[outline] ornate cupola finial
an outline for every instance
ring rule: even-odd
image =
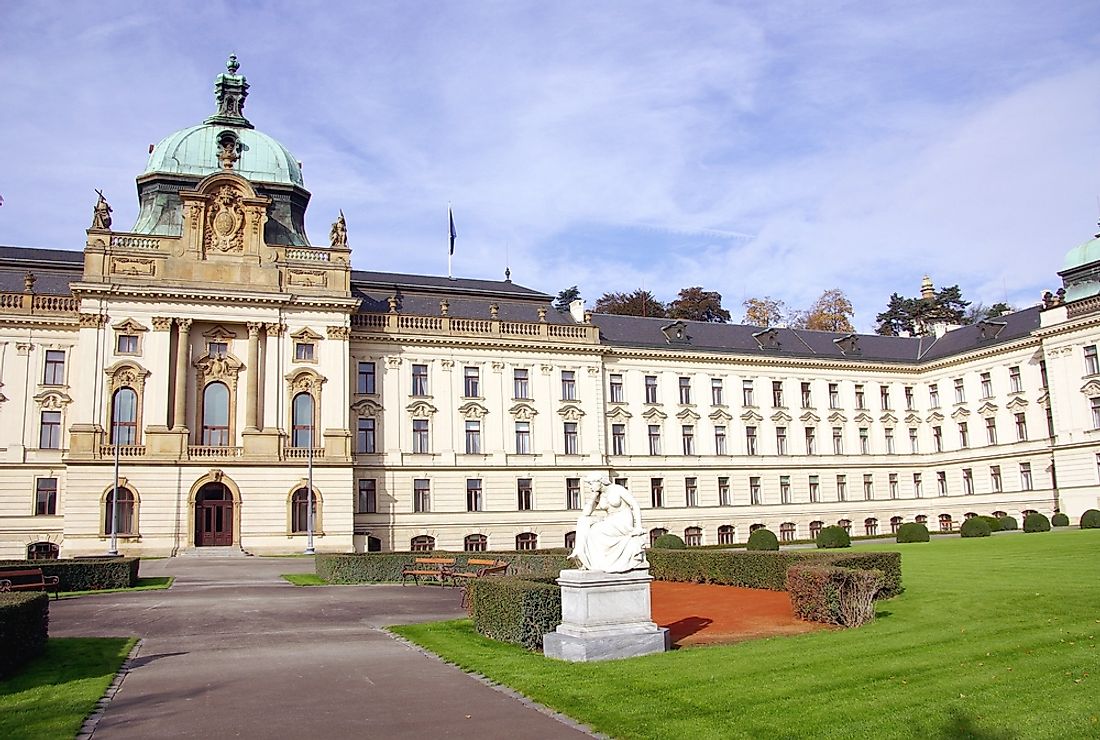
[[[231,54],[226,63],[227,72],[218,75],[215,81],[215,94],[218,110],[214,115],[206,119],[204,123],[218,123],[247,128],[253,128],[252,124],[242,115],[249,86],[245,77],[237,74],[240,66],[235,54]]]

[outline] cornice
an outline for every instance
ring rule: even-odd
[[[356,312],[361,299],[350,297],[316,296],[291,293],[265,292],[235,293],[196,287],[112,284],[75,282],[70,285],[73,295],[79,298],[88,297],[118,297],[137,298],[157,303],[178,301],[204,303],[281,306],[292,307],[329,308],[345,313]]]

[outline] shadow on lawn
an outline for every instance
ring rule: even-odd
[[[679,647],[678,642],[684,638],[703,630],[714,621],[710,618],[691,616],[678,620],[667,625],[669,631],[670,639],[674,647]]]
[[[966,738],[972,740],[1012,740],[1018,737],[1016,733],[1005,730],[999,730],[981,729],[977,727],[972,716],[958,710],[954,710],[946,724],[942,727],[938,733],[930,733],[929,737],[950,738]]]

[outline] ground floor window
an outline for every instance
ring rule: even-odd
[[[786,522],[781,524],[780,529],[780,540],[783,542],[791,542],[795,539],[796,531],[796,525],[791,522]]]
[[[731,545],[735,543],[735,527],[731,525],[723,525],[718,527],[718,544],[723,545]]]
[[[109,492],[105,499],[104,518],[104,534],[110,536],[113,532],[117,534],[130,535],[136,531],[135,512],[135,498],[133,493],[125,488],[119,488],[118,493],[118,500],[117,509],[113,506],[114,492]],[[112,530],[112,514],[113,508],[116,512],[115,526]]]
[[[291,504],[291,533],[304,533],[310,529],[309,515],[312,507],[313,521],[313,528],[316,529],[317,525],[318,501],[315,491],[311,502],[308,488],[300,488],[293,493]]]
[[[749,529],[750,533],[754,532],[760,529],[764,529],[765,525],[761,523],[753,523]]]
[[[684,536],[684,541],[687,546],[692,547],[702,546],[702,529],[698,527],[689,527],[685,529]]]
[[[410,550],[414,552],[429,552],[435,550],[435,538],[427,535],[421,535],[412,538],[410,542]]]
[[[516,535],[516,550],[520,551],[533,550],[537,549],[537,536],[535,533],[527,532]]]
[[[903,522],[903,518],[899,516],[895,516],[890,519],[891,532],[896,534],[898,530]]]
[[[668,533],[668,530],[663,528],[655,528],[650,530],[649,537],[651,547],[655,543],[656,539]]]
[[[951,530],[952,526],[952,519],[951,515],[947,514],[941,514],[939,517],[939,523],[940,531],[947,532]]]
[[[487,550],[487,537],[482,534],[473,534],[465,536],[464,540],[464,551],[471,552],[483,552]]]
[[[865,534],[869,536],[876,535],[878,534],[878,522],[876,518],[867,518],[865,521]]]
[[[54,543],[45,541],[32,543],[27,546],[27,560],[47,560],[58,559],[59,555],[59,546]]]
[[[816,539],[818,535],[824,527],[824,522],[819,520],[815,520],[810,523],[809,527],[809,531],[811,538]]]
[[[575,548],[576,536],[576,531],[570,531],[565,534],[564,539],[564,547],[571,551]]]
[[[840,526],[846,532],[850,534],[851,528],[851,521],[847,519],[842,519],[838,521],[837,526]]]

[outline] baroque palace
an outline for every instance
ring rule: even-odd
[[[104,554],[114,533],[124,554],[174,555],[213,545],[257,554],[302,551],[308,538],[311,479],[317,550],[529,549],[570,545],[585,473],[606,470],[634,491],[648,526],[681,535],[690,545],[742,542],[754,527],[767,526],[784,540],[811,537],[824,525],[839,523],[855,534],[887,534],[907,520],[949,530],[968,515],[1062,510],[1072,517],[1100,504],[1100,238],[1069,251],[1060,274],[1064,287],[1040,304],[994,320],[920,337],[884,337],[589,314],[578,300],[567,312],[552,309],[551,296],[509,282],[354,271],[342,214],[324,247],[309,244],[303,225],[309,197],[298,162],[283,145],[255,129],[243,113],[248,86],[234,58],[216,81],[217,113],[160,141],[137,180],[141,211],[132,229],[118,232],[101,195],[83,252],[0,246],[0,557]]]

